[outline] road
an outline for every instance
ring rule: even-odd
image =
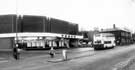
[[[44,51],[40,52],[39,51],[35,52],[22,52],[20,60],[15,60],[11,57],[5,57],[5,55],[2,55],[1,58],[5,58],[5,61],[4,61],[0,59],[0,60],[4,62],[0,62],[0,70],[113,70],[114,67],[119,63],[126,60],[131,57],[134,56],[135,52],[135,45],[131,45],[127,46],[120,46],[113,48],[115,49],[110,49],[95,51],[89,48],[69,49],[68,50],[68,59],[71,59],[67,61],[62,61],[58,59],[62,59],[61,50],[56,50],[57,53],[54,58],[50,58],[50,57],[51,56],[47,55],[48,51]],[[8,53],[8,56],[11,56],[11,53]],[[51,62],[50,61],[50,60],[55,60]]]

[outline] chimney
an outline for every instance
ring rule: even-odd
[[[113,25],[113,29],[117,28],[116,27],[114,23]]]
[[[103,31],[103,28],[100,30]]]

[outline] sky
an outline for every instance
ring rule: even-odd
[[[135,30],[135,0],[0,0],[0,15],[7,14],[16,14],[16,13],[20,15],[37,15],[50,17],[60,19],[74,23],[80,24],[79,25],[79,30],[92,30],[96,28],[102,29],[111,28],[113,27],[113,23],[114,25],[115,23],[116,27],[125,28],[127,28],[131,30],[133,33]]]

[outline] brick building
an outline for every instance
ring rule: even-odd
[[[126,29],[117,28],[114,26],[113,28],[107,29],[103,29],[99,32],[104,33],[111,33],[115,35],[115,36],[116,42],[115,40],[116,44],[117,45],[121,45],[130,44],[132,41],[132,35],[130,31]]]

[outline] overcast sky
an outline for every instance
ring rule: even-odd
[[[32,15],[41,15],[51,17],[68,21],[79,24],[79,29],[88,30],[93,30],[93,28],[98,27],[99,29],[104,28],[102,29],[108,28],[112,28],[112,25],[115,24],[116,24],[117,27],[124,27],[128,28],[133,31],[135,31],[135,2],[134,0],[0,0],[0,14],[15,14],[17,10],[18,15],[19,14]],[[16,6],[16,1],[17,1],[17,5]]]

